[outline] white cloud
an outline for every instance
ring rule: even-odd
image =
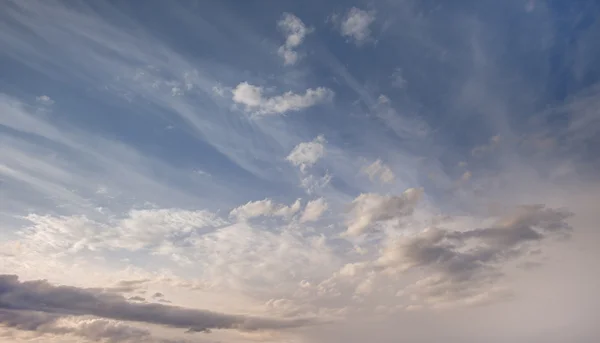
[[[290,153],[285,159],[296,166],[300,167],[301,171],[305,172],[307,168],[312,166],[320,159],[325,156],[325,145],[326,141],[323,135],[320,135],[310,142],[303,142],[297,145]]]
[[[363,234],[368,228],[376,223],[402,217],[412,214],[413,211],[422,194],[422,189],[409,188],[399,196],[388,196],[372,193],[363,193],[353,200],[347,227],[346,235],[353,236],[357,236]]]
[[[300,222],[309,222],[318,220],[321,216],[328,208],[327,202],[322,198],[317,199],[309,201],[306,206],[304,211],[300,219]]]
[[[20,231],[23,242],[39,250],[54,253],[64,254],[75,253],[82,250],[123,249],[135,251],[145,248],[153,248],[178,237],[189,234],[196,229],[223,226],[226,222],[212,213],[205,211],[192,211],[176,209],[159,209],[155,210],[131,210],[125,217],[104,222],[96,221],[85,216],[56,216],[31,214],[23,218],[32,223]]]
[[[41,104],[49,106],[53,104],[54,104],[54,100],[49,97],[49,96],[46,95],[36,96],[36,101]]]
[[[363,167],[361,171],[369,176],[369,178],[373,181],[376,179],[383,183],[389,183],[395,180],[395,175],[389,166],[384,163],[379,159],[369,165],[364,167]]]
[[[342,19],[340,25],[341,34],[354,40],[357,45],[359,45],[371,39],[371,34],[370,25],[375,21],[375,12],[362,10],[355,7],[352,7],[345,15]]]
[[[304,40],[306,35],[310,33],[312,29],[306,27],[304,23],[297,17],[289,13],[284,13],[282,17],[278,22],[278,26],[282,33],[286,35],[286,42],[278,49],[278,53],[284,60],[284,65],[293,65],[298,61],[299,57],[298,53],[293,49],[298,47]]]
[[[271,199],[266,199],[262,200],[249,202],[241,206],[235,208],[230,212],[230,216],[242,220],[263,216],[277,216],[285,218],[289,218],[299,211],[301,207],[300,199],[296,200],[292,205],[288,206],[274,203]]]
[[[311,107],[315,105],[331,101],[334,94],[329,88],[320,87],[313,89],[307,89],[304,94],[295,94],[290,91],[283,94],[271,97],[265,97],[263,87],[252,85],[247,82],[242,82],[235,87],[232,91],[233,96],[232,100],[236,103],[243,105],[246,111],[260,115],[281,114],[298,111]]]
[[[301,178],[301,182],[300,183],[301,187],[305,189],[308,194],[313,194],[326,187],[330,182],[333,176],[327,172],[323,176],[319,177],[312,175],[307,175]]]

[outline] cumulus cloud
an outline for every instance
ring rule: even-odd
[[[230,216],[242,220],[263,216],[277,216],[285,218],[289,218],[299,211],[301,207],[300,199],[297,199],[292,205],[288,206],[274,203],[271,199],[263,199],[265,200],[251,201],[243,205],[233,209],[230,213]]]
[[[300,219],[300,222],[309,222],[318,220],[321,216],[328,208],[327,202],[322,198],[317,199],[309,201],[306,206],[304,211]]]
[[[383,195],[372,193],[363,193],[353,200],[350,211],[350,217],[347,222],[348,226],[345,234],[349,236],[357,236],[363,234],[371,226],[380,222],[403,217],[411,214],[421,197],[422,193],[422,189],[409,188],[399,196]]]
[[[290,91],[283,94],[271,97],[265,96],[263,87],[253,85],[243,81],[232,90],[232,100],[236,103],[244,106],[246,111],[259,115],[283,114],[289,112],[296,112],[329,101],[333,98],[334,92],[328,88],[320,87],[313,89],[308,89],[302,94],[297,94]]]
[[[284,13],[278,22],[278,26],[282,33],[286,35],[286,42],[278,49],[278,53],[284,60],[284,65],[293,65],[298,61],[299,57],[298,53],[293,49],[300,45],[304,40],[306,35],[310,33],[313,30],[307,27],[299,18],[292,14],[288,13]]]
[[[373,11],[366,11],[353,7],[345,14],[339,23],[339,27],[342,35],[351,39],[358,45],[360,45],[372,38],[371,33],[370,25],[374,22],[376,13]]]
[[[37,96],[36,99],[37,102],[43,105],[49,106],[54,104],[54,100],[49,97],[50,96],[44,95],[40,95],[42,96]]]
[[[320,159],[325,155],[325,145],[326,141],[323,135],[320,135],[310,142],[303,142],[297,145],[290,153],[285,159],[296,166],[300,167],[301,171],[305,172],[307,168],[312,166]]]
[[[105,319],[120,320],[161,325],[176,328],[186,328],[192,331],[202,332],[214,329],[233,329],[245,331],[266,330],[274,330],[298,327],[315,324],[313,319],[295,319],[285,320],[225,314],[204,310],[159,304],[137,303],[128,302],[124,297],[71,286],[55,286],[44,280],[28,281],[20,281],[17,275],[0,275],[0,310],[11,315],[18,311],[33,311],[60,316],[82,316],[89,315]],[[33,317],[34,324],[40,321],[39,317]],[[32,325],[27,323],[22,325]]]
[[[395,179],[395,175],[389,166],[384,163],[379,159],[369,165],[364,167],[360,170],[365,174],[369,176],[372,181],[379,179],[380,182],[385,183],[390,183]]]
[[[413,269],[426,270],[428,275],[409,288],[414,293],[414,298],[432,306],[443,306],[456,303],[469,304],[477,304],[508,296],[506,290],[496,286],[503,274],[503,264],[527,254],[536,243],[548,238],[568,235],[572,228],[565,221],[571,214],[563,209],[550,209],[541,205],[521,206],[513,215],[498,220],[490,227],[458,231],[430,228],[416,235],[392,240],[377,261],[378,266],[391,273],[401,273]]]

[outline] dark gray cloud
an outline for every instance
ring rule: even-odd
[[[88,315],[108,319],[147,323],[179,328],[186,328],[193,331],[207,331],[211,329],[234,329],[247,331],[260,330],[273,330],[298,327],[317,323],[312,319],[303,319],[283,320],[218,313],[210,311],[158,304],[128,302],[123,296],[115,294],[69,286],[55,286],[44,280],[30,281],[20,281],[17,275],[0,275],[0,309],[6,312],[23,311],[34,311],[49,314],[68,316],[83,316]]]
[[[139,296],[135,296],[128,298],[128,300],[135,301],[145,302],[147,300],[143,297]]]
[[[398,271],[425,269],[433,273],[415,284],[414,292],[427,303],[445,303],[459,300],[486,301],[493,296],[507,297],[506,291],[492,295],[494,288],[503,275],[502,267],[504,263],[526,255],[533,250],[538,242],[551,237],[566,237],[572,229],[565,221],[571,214],[567,211],[560,209],[548,209],[541,205],[519,207],[515,214],[499,221],[492,227],[461,231],[452,231],[434,228],[413,237],[404,238],[389,245],[378,261],[379,266],[385,270]]]

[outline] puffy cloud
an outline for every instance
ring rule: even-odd
[[[297,199],[292,205],[288,206],[274,203],[271,199],[263,199],[265,200],[251,201],[243,205],[233,209],[230,213],[230,216],[242,220],[263,216],[278,216],[280,217],[289,218],[299,211],[301,207],[300,199]]]
[[[340,23],[340,31],[343,36],[353,39],[357,45],[362,44],[371,38],[371,34],[370,25],[375,21],[375,12],[362,10],[355,7],[353,7],[345,14]]]
[[[225,314],[204,310],[158,304],[136,303],[130,303],[124,297],[71,286],[55,286],[43,280],[31,281],[20,281],[17,275],[0,275],[0,309],[9,317],[20,311],[35,311],[53,315],[66,316],[80,316],[89,315],[106,319],[121,320],[161,325],[177,328],[186,328],[192,331],[202,332],[214,329],[235,329],[244,331],[265,330],[273,330],[298,327],[315,324],[313,319],[295,319],[285,320]],[[45,319],[34,315],[30,322],[26,321],[23,325],[37,325]]]
[[[243,105],[246,111],[259,115],[283,114],[289,112],[294,112],[311,107],[315,105],[327,102],[333,98],[334,92],[328,88],[320,87],[313,89],[307,89],[304,94],[297,94],[290,91],[283,94],[271,97],[265,97],[263,87],[252,85],[247,82],[242,82],[235,87],[232,91],[232,100],[236,103]]]
[[[48,106],[53,105],[55,101],[48,96],[46,95],[36,96],[36,101],[41,104],[44,105]]]
[[[296,166],[299,166],[302,172],[305,172],[307,168],[313,165],[321,158],[325,155],[325,145],[326,141],[323,135],[320,135],[310,142],[303,142],[297,145],[290,153],[285,159]]]
[[[495,300],[499,297],[506,297],[510,293],[496,285],[503,275],[502,267],[505,263],[525,255],[531,250],[531,246],[545,239],[553,237],[562,237],[570,232],[572,228],[565,222],[571,213],[560,209],[550,209],[540,205],[519,207],[514,215],[498,220],[491,227],[459,231],[444,230],[437,228],[428,229],[416,235],[393,240],[384,250],[376,264],[387,272],[394,273],[416,269],[425,270],[428,276],[420,280],[410,287],[414,298],[432,306],[444,306],[457,303],[466,304],[476,304]]]
[[[369,165],[364,167],[363,167],[361,171],[369,176],[369,178],[373,181],[378,178],[382,183],[388,183],[392,182],[395,178],[395,176],[391,168],[384,163],[379,159]]]
[[[406,216],[411,214],[422,194],[422,189],[409,188],[401,196],[389,196],[372,193],[364,193],[355,198],[351,204],[350,217],[347,223],[348,225],[346,235],[353,236],[357,236],[363,234],[368,228],[376,223]]]
[[[318,220],[321,216],[328,208],[328,203],[322,198],[317,199],[309,201],[306,206],[304,211],[300,219],[300,222],[307,222],[314,221]]]
[[[300,45],[304,40],[305,36],[313,30],[306,27],[304,23],[299,18],[292,14],[288,13],[284,13],[278,23],[279,28],[286,36],[286,42],[278,49],[278,53],[284,60],[284,65],[292,65],[296,63],[299,57],[297,52],[293,50]]]

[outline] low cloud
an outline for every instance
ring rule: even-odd
[[[141,342],[148,343],[183,343],[186,341],[165,339],[153,337],[149,330],[144,329],[132,326],[119,321],[103,319],[82,317],[64,316],[57,314],[34,311],[4,310],[0,310],[0,326],[16,329],[22,331],[34,332],[40,336],[62,336],[67,335],[79,337],[92,341],[99,341],[111,343],[117,343],[126,342],[137,343]]]
[[[285,218],[289,218],[299,211],[301,207],[300,199],[297,199],[292,205],[288,206],[274,203],[271,199],[263,199],[265,200],[252,201],[233,209],[230,213],[230,217],[233,217],[242,220],[263,216],[276,216]]]
[[[375,20],[376,13],[373,11],[367,11],[352,7],[341,19],[334,16],[334,21],[338,22],[340,31],[343,36],[352,39],[357,45],[361,45],[371,39],[371,31],[370,26]]]
[[[349,236],[358,236],[366,232],[367,229],[376,223],[406,216],[412,214],[413,211],[422,194],[422,189],[409,188],[401,196],[389,196],[372,193],[364,193],[355,198],[351,205],[350,217],[347,223],[348,227],[345,234]]]
[[[429,275],[410,287],[414,297],[431,306],[444,306],[457,303],[468,304],[478,304],[509,296],[508,292],[497,285],[503,274],[502,267],[505,263],[526,255],[536,243],[548,238],[568,235],[572,228],[565,221],[571,214],[563,209],[550,209],[541,205],[521,206],[513,215],[499,220],[491,227],[460,231],[454,231],[432,228],[410,237],[404,237],[392,241],[383,252],[376,264],[385,271],[391,273],[400,273],[416,269],[427,271]]]
[[[365,174],[369,176],[370,180],[373,181],[378,180],[383,183],[389,183],[394,181],[395,175],[389,166],[384,163],[379,159],[369,165],[364,167],[360,170]]]
[[[17,275],[0,275],[0,309],[3,314],[3,318],[13,318],[11,322],[7,319],[1,321],[17,326],[15,317],[22,313],[41,312],[42,316],[19,317],[20,327],[32,326],[34,327],[44,320],[43,316],[93,316],[105,319],[128,321],[160,325],[176,328],[185,328],[191,331],[203,332],[213,329],[233,329],[245,331],[268,330],[274,330],[306,326],[317,323],[312,319],[297,319],[283,320],[218,313],[210,311],[158,304],[138,303],[128,302],[124,297],[71,286],[55,286],[44,280],[28,281],[20,281]]]
[[[290,153],[285,159],[294,165],[300,167],[301,172],[305,172],[307,168],[312,166],[320,159],[325,155],[325,145],[326,141],[323,135],[320,135],[310,142],[303,142],[297,145]]]
[[[317,199],[308,202],[302,215],[299,222],[308,222],[317,221],[321,216],[328,208],[328,203],[322,198]]]
[[[44,105],[48,106],[53,105],[55,101],[48,96],[46,95],[36,96],[36,101],[41,104]]]
[[[265,96],[263,87],[252,85],[247,82],[242,82],[235,87],[232,91],[232,100],[236,103],[244,106],[246,111],[259,115],[264,115],[283,114],[289,112],[296,112],[329,101],[333,98],[334,92],[328,88],[320,87],[313,89],[308,89],[302,94],[297,94],[290,91],[277,96],[269,97]]]
[[[298,47],[304,40],[306,35],[313,31],[307,27],[299,18],[292,14],[288,13],[284,13],[278,23],[278,27],[286,37],[286,42],[278,50],[279,56],[283,58],[285,65],[293,65],[298,61],[299,57],[298,53],[294,49]]]

